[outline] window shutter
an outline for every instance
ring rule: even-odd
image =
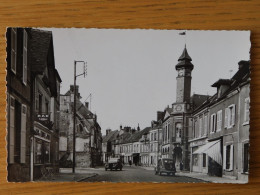
[[[11,33],[11,70],[15,73],[16,73],[16,69],[17,57],[17,30],[16,28],[12,28]]]
[[[221,109],[218,113],[218,129],[216,130],[221,130],[222,124],[222,111]]]
[[[23,43],[23,82],[26,86],[27,82],[27,40],[28,38],[26,30],[24,30]]]
[[[233,170],[233,163],[234,149],[234,145],[229,146],[231,147],[230,150],[230,169],[228,170]]]
[[[226,170],[226,146],[224,146],[223,153],[223,170]]]
[[[210,132],[214,131],[213,130],[213,115],[211,115],[210,124]]]
[[[15,100],[11,95],[10,98],[10,119],[9,136],[9,163],[14,163],[14,128],[15,112]]]
[[[21,150],[20,161],[21,163],[25,163],[26,159],[26,111],[27,113],[26,105],[22,105],[21,121]]]
[[[235,123],[235,112],[236,108],[234,103],[232,111],[232,125],[236,124]]]
[[[225,128],[229,127],[228,126],[228,110],[230,109],[226,108],[225,109]]]

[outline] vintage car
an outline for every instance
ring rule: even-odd
[[[117,170],[119,169],[121,171],[123,167],[122,162],[120,158],[111,158],[108,160],[109,161],[105,163],[105,169],[107,172],[107,169],[114,170],[112,169]]]
[[[161,158],[163,159],[159,159],[157,164],[155,168],[155,174],[163,175],[162,174],[164,173],[168,175],[176,176],[175,175],[176,171],[175,164],[173,160],[174,159],[165,158]]]

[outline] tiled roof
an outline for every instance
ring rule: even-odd
[[[52,32],[43,30],[35,29],[31,29],[30,34],[31,32],[31,38],[29,42],[29,49],[30,55],[28,60],[30,60],[30,62],[32,65],[31,70],[34,72],[42,72],[45,68],[47,64],[47,59],[48,53],[50,46],[51,43],[52,45]]]
[[[114,130],[116,131],[111,131],[107,134],[109,135],[104,136],[102,141],[103,143],[106,142],[113,141],[113,140],[117,135],[118,134],[118,130]]]

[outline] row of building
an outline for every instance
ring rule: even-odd
[[[175,165],[177,171],[183,170],[208,174],[212,176],[227,177],[244,180],[248,180],[249,160],[249,135],[250,83],[250,65],[249,61],[240,61],[238,64],[238,70],[231,79],[220,79],[211,85],[217,89],[216,94],[212,96],[196,94],[191,95],[191,74],[194,66],[185,46],[183,53],[178,59],[178,63],[175,67],[177,72],[176,102],[162,111],[157,111],[157,119],[151,122],[151,126],[141,131],[120,127],[120,130],[111,131],[107,130],[106,134],[103,138],[102,149],[104,162],[113,157],[121,157],[126,164],[131,160],[134,164],[148,166],[152,166],[156,165],[158,158],[169,158],[174,159]]]
[[[60,85],[62,81],[58,72],[55,67],[53,40],[52,32],[43,30],[28,28],[8,28],[6,33],[7,41],[7,59],[7,75],[6,79],[7,83],[7,109],[7,123],[8,175],[8,181],[25,181],[34,180],[41,177],[43,167],[48,167],[55,172],[60,168],[60,154],[65,159],[62,153],[65,147],[59,141],[64,139],[64,135],[70,136],[68,132],[66,135],[66,129],[63,128],[60,135],[60,126],[64,127],[64,123],[70,123],[69,118],[67,122],[61,121],[60,116],[64,119],[64,115],[59,114],[64,112],[64,105],[60,108],[60,100],[63,101],[68,95],[60,96]],[[88,139],[89,144],[83,146],[97,154],[96,151],[101,152],[101,135],[100,128],[96,120],[96,115],[94,115],[84,106],[79,106],[77,114],[77,118],[81,118],[86,112],[90,114],[85,121],[81,122],[83,130],[89,134]],[[71,104],[68,103],[69,112],[71,112]],[[71,148],[66,149],[70,154]],[[98,156],[95,161],[93,164],[98,162]],[[90,121],[88,125],[86,121]]]

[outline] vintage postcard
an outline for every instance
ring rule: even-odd
[[[8,174],[7,178],[9,182],[46,181],[65,182],[182,182],[247,183],[249,175],[250,83],[250,31],[204,31],[182,30],[151,30],[131,29],[21,28],[9,27],[6,32],[7,48],[7,64],[6,68],[7,94],[7,150]]]

